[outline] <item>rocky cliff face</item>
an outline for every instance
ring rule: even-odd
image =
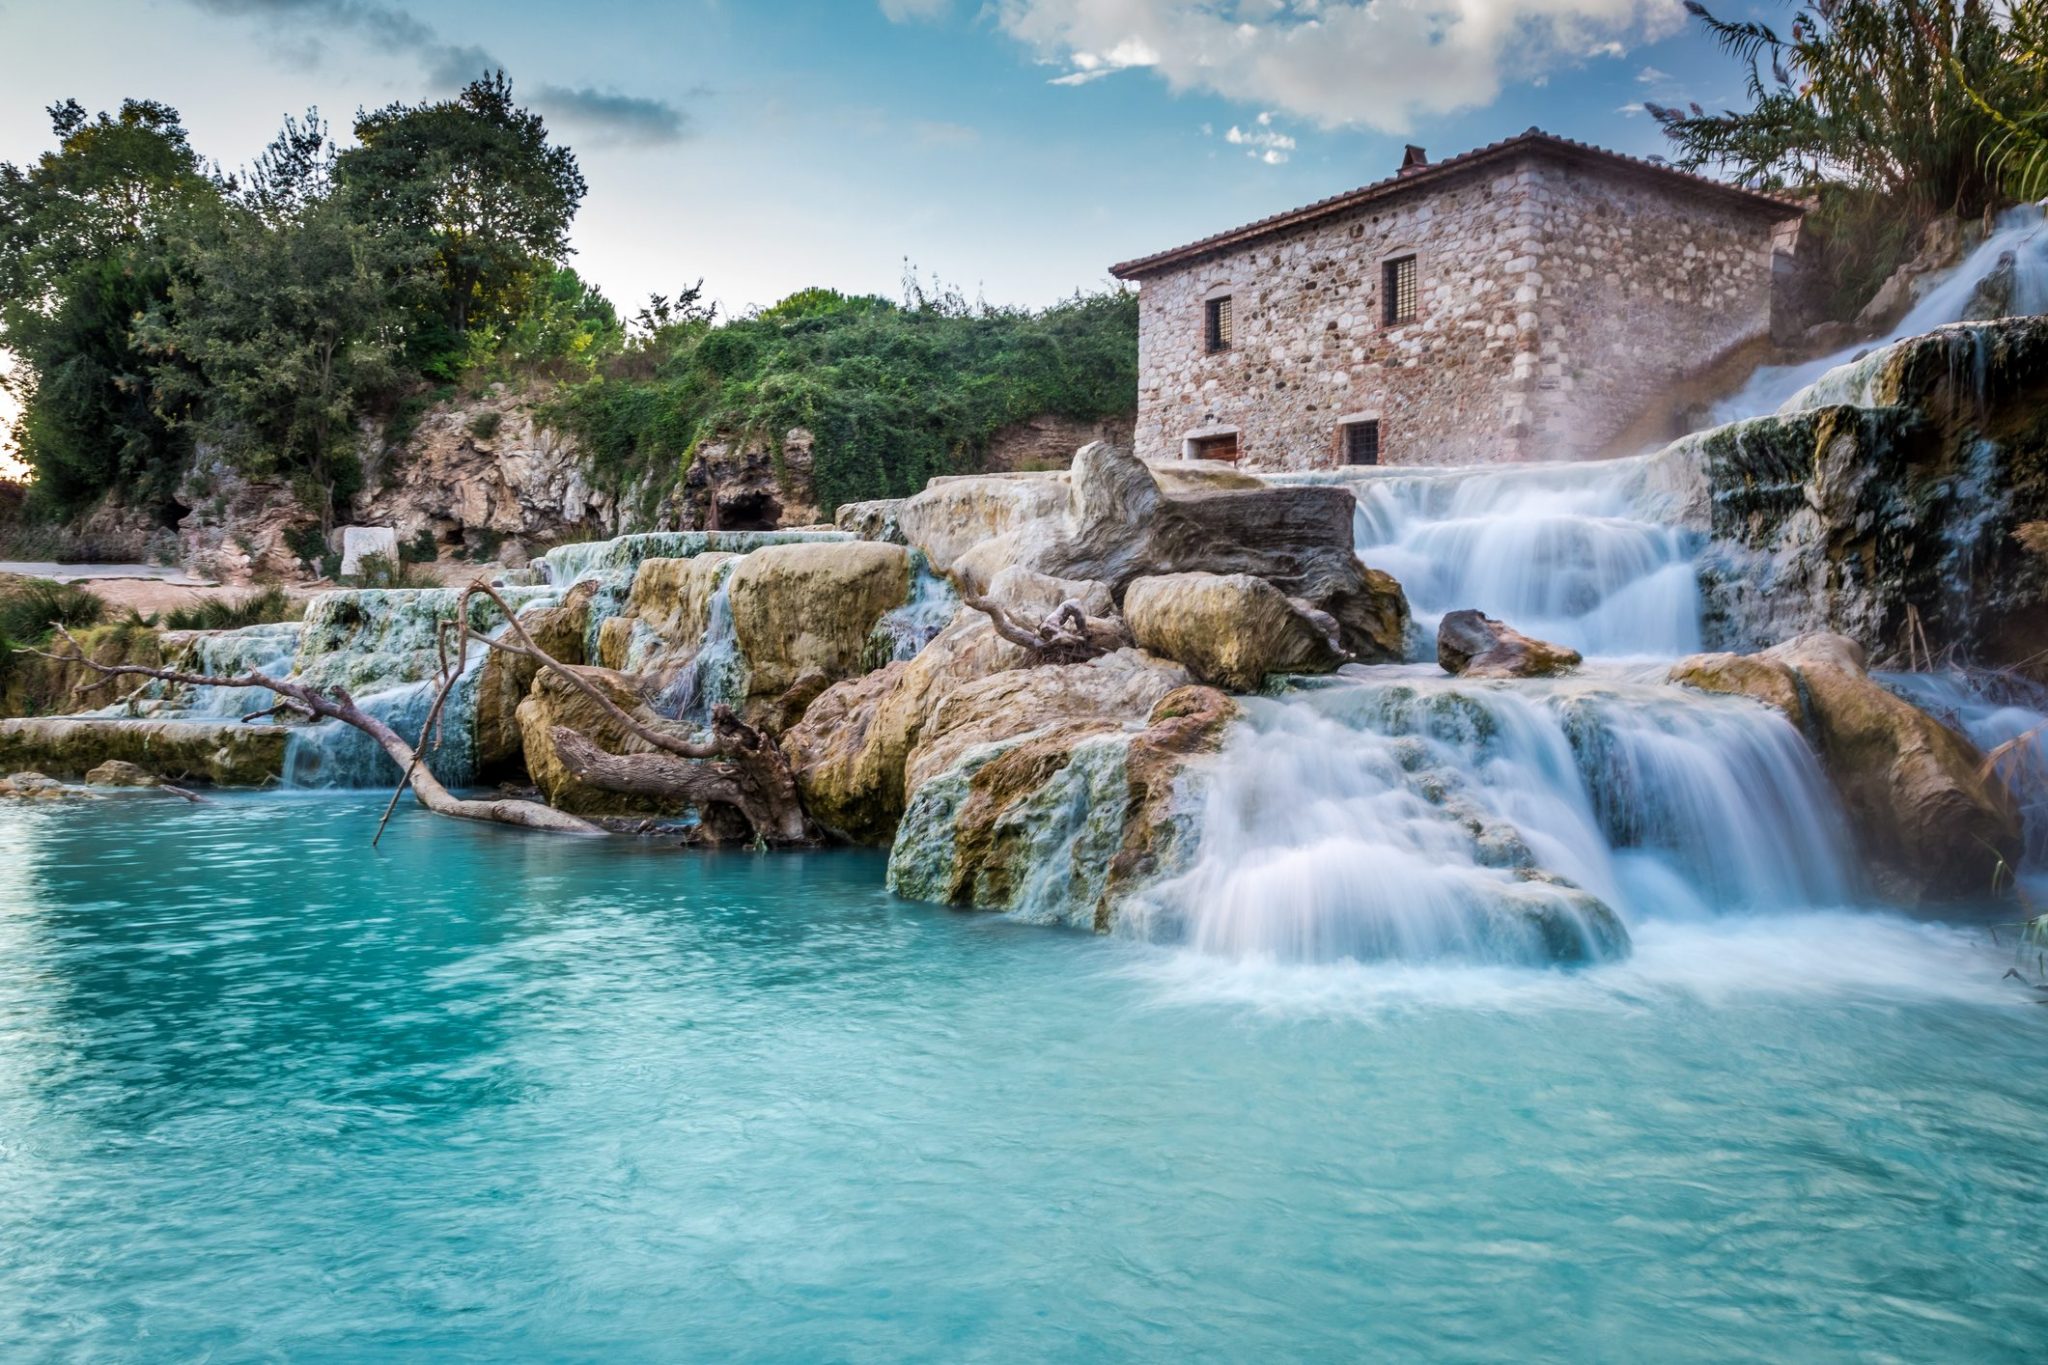
[[[2048,558],[2029,550],[2030,529],[2048,520],[2048,317],[1953,325],[1882,348],[1820,380],[1777,415],[1735,423],[1687,438],[1644,463],[1667,505],[1709,543],[1700,561],[1706,640],[1717,649],[1750,650],[1816,631],[1849,635],[1878,667],[1924,666],[1940,658],[2022,670],[2048,680]]]

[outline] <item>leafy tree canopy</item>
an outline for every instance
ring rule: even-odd
[[[402,234],[430,247],[438,268],[438,290],[425,303],[448,333],[459,338],[472,324],[515,316],[539,265],[568,255],[568,231],[587,188],[571,149],[551,143],[542,117],[515,104],[511,82],[500,71],[472,82],[453,100],[390,107],[358,115],[353,129],[360,144],[339,154],[335,177],[359,220],[379,232]]]

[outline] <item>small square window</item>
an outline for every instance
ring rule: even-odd
[[[1233,343],[1234,335],[1232,299],[1229,295],[1207,300],[1204,305],[1205,315],[1204,334],[1206,351],[1213,353],[1229,349]]]
[[[1414,321],[1417,311],[1417,264],[1415,256],[1409,255],[1383,263],[1382,298],[1383,325],[1392,326]]]
[[[1379,422],[1375,420],[1346,423],[1341,427],[1343,460],[1346,465],[1370,466],[1379,464]]]
[[[1237,461],[1240,455],[1237,433],[1227,433],[1220,435],[1192,438],[1189,443],[1191,447],[1190,453],[1194,459],[1210,460]]]

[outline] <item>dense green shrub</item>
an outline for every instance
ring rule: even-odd
[[[300,619],[304,613],[303,603],[294,602],[281,587],[272,586],[236,599],[214,598],[171,610],[163,619],[163,626],[175,630],[222,630]]]
[[[697,444],[713,437],[760,439],[777,446],[789,428],[806,427],[816,439],[813,473],[820,505],[828,512],[844,502],[912,493],[932,475],[976,469],[993,434],[1006,425],[1046,412],[1086,420],[1133,411],[1136,401],[1136,296],[1121,289],[1077,297],[1039,312],[967,306],[956,297],[917,296],[907,308],[873,297],[809,289],[749,318],[664,329],[606,374],[563,392],[543,416],[576,437],[598,479],[620,495],[638,485],[651,506],[681,477]]]
[[[96,623],[104,616],[106,607],[102,598],[79,586],[42,579],[25,579],[0,589],[0,634],[20,644],[37,644],[57,626],[76,628]]]

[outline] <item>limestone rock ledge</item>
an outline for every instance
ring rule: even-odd
[[[112,761],[130,764],[159,779],[176,783],[199,781],[221,786],[263,786],[278,780],[284,770],[290,727],[222,722],[114,719],[93,717],[44,717],[0,721],[0,772],[31,770],[61,778],[80,778]]]

